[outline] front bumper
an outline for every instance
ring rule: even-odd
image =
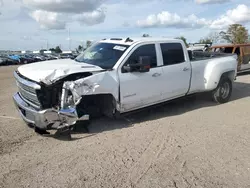
[[[25,122],[29,124],[33,124],[34,126],[44,130],[57,129],[62,129],[66,127],[69,127],[75,124],[77,121],[82,120],[89,120],[89,115],[83,115],[83,116],[79,118],[77,114],[76,109],[74,108],[61,109],[60,111],[53,109],[48,109],[40,111],[37,110],[24,101],[19,93],[16,93],[13,97],[14,102],[22,118]]]

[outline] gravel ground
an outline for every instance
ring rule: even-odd
[[[160,187],[186,188],[190,187],[229,188],[250,188],[250,182],[250,96],[250,75],[239,76],[234,86],[233,94],[231,102],[221,105],[217,105],[207,99],[198,96],[178,101],[159,107],[141,112],[128,116],[126,120],[113,121],[105,119],[93,122],[89,128],[90,133],[74,132],[71,142],[53,135],[45,137],[38,135],[21,120],[12,102],[12,95],[16,90],[15,82],[12,75],[15,66],[10,67],[0,67],[0,78],[1,82],[0,93],[0,187],[67,187],[71,188],[82,187],[141,187],[145,188]]]

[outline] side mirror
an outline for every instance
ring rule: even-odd
[[[128,65],[126,65],[122,68],[127,72],[132,72],[132,69],[129,63]]]
[[[151,58],[148,56],[139,56],[138,61],[137,59],[136,63],[130,63],[124,66],[123,69],[127,72],[149,72],[151,63]]]

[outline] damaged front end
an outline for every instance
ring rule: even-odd
[[[44,130],[56,129],[59,130],[67,130],[71,128],[77,121],[88,120],[89,120],[89,115],[84,115],[79,118],[75,108],[64,108],[66,109],[57,110],[53,109],[49,109],[42,111],[38,112],[38,115],[36,116],[35,125]]]
[[[19,90],[19,92],[14,95],[14,101],[22,117],[27,123],[35,125],[35,127],[44,130],[49,130],[53,129],[62,130],[67,130],[74,126],[77,121],[89,120],[90,117],[99,117],[103,115],[111,117],[120,109],[118,95],[118,81],[114,72],[99,70],[101,71],[91,72],[77,73],[69,75],[56,81],[50,81],[54,78],[51,75],[42,80],[38,83],[24,77],[16,72],[14,73]]]
[[[43,130],[49,130],[53,129],[62,130],[70,129],[77,121],[89,120],[89,114],[78,114],[75,101],[70,94],[68,89],[63,89],[64,82],[67,80],[73,80],[81,78],[90,75],[90,73],[83,74],[79,75],[72,75],[65,78],[58,82],[51,85],[47,85],[42,83],[36,83],[30,80],[26,79],[16,72],[15,71],[14,75],[16,79],[19,90],[13,97],[16,106],[23,120],[29,124],[33,124],[37,128]]]

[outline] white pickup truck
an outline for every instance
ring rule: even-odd
[[[36,129],[43,130],[71,128],[77,121],[84,120],[101,115],[105,115],[112,116],[125,113],[195,93],[202,92],[210,92],[213,99],[220,104],[229,101],[232,90],[232,84],[236,78],[237,68],[237,59],[236,55],[216,53],[191,52],[187,51],[186,47],[181,40],[161,38],[159,39],[151,38],[129,39],[112,38],[102,40],[94,44],[81,54],[75,60],[68,59],[64,59],[42,62],[20,66],[14,73],[19,91],[13,97],[16,105],[23,119],[28,123],[34,125]]]

